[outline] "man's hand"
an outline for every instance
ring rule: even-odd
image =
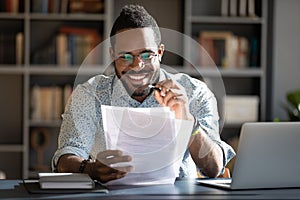
[[[170,110],[175,112],[175,116],[177,119],[188,120],[193,120],[193,118],[189,111],[188,99],[187,98],[185,90],[180,84],[176,83],[172,80],[171,79],[167,79],[156,84],[155,87],[161,89],[159,90],[155,90],[154,96],[155,98],[161,106],[165,106],[170,108]]]
[[[97,154],[97,158],[95,164],[94,162],[91,171],[91,177],[100,181],[103,183],[107,182],[112,180],[119,179],[127,175],[129,171],[130,172],[133,171],[133,166],[121,164],[121,163],[128,162],[132,160],[131,156],[125,155],[123,155],[122,151],[118,150],[107,150]]]
[[[121,178],[125,176],[130,172],[133,171],[133,167],[128,164],[125,165],[125,162],[128,162],[132,160],[131,156],[123,155],[122,151],[116,150],[107,150],[97,154],[97,158],[95,162],[88,162],[85,167],[83,172],[89,174],[90,177],[103,183],[113,180]],[[57,168],[58,172],[67,172],[78,173],[80,164],[84,159],[80,157],[72,154],[65,154],[59,159]],[[112,166],[119,164],[121,167],[114,167]]]

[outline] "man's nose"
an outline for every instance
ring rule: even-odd
[[[144,68],[145,67],[145,63],[144,62],[139,56],[135,56],[132,65],[131,63],[131,68],[136,71],[138,71]]]

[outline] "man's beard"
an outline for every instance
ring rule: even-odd
[[[159,70],[154,71],[151,78],[148,84],[144,85],[139,86],[141,87],[134,88],[130,88],[122,76],[124,76],[126,74],[137,74],[148,73],[152,73],[153,71],[154,70],[142,70],[138,72],[130,71],[127,72],[121,75],[118,73],[117,72],[116,68],[115,70],[116,74],[121,81],[129,96],[134,97],[144,97],[149,95],[151,91],[151,89],[147,86],[149,85],[156,84],[159,80],[159,74],[160,74]]]

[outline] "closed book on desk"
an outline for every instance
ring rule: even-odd
[[[41,189],[91,189],[95,188],[95,184],[93,180],[86,174],[80,173],[39,173],[39,184]]]

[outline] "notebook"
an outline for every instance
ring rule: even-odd
[[[86,174],[82,173],[39,173],[39,180],[40,188],[43,189],[94,189],[95,185],[94,181]]]
[[[198,179],[197,182],[201,184],[217,187],[235,190],[242,189],[253,189],[276,188],[283,188],[300,187],[300,175],[299,171],[300,157],[299,153],[300,151],[300,122],[251,122],[243,124],[241,130],[238,149],[231,180],[229,179]]]

